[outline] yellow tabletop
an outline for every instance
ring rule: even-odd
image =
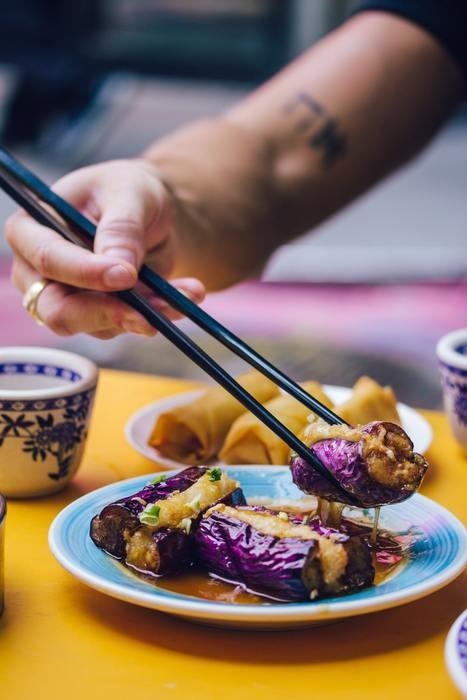
[[[4,700],[61,699],[71,700],[120,699],[189,700],[288,699],[310,697],[345,700],[419,698],[458,699],[443,665],[443,644],[450,625],[466,605],[465,578],[458,579],[442,591],[409,605],[308,630],[276,632],[244,632],[207,628],[114,600],[90,589],[73,578],[55,562],[47,546],[47,530],[53,518],[67,503],[84,493],[111,482],[155,470],[154,464],[134,452],[125,441],[123,428],[130,415],[144,404],[174,393],[193,388],[193,384],[165,378],[106,371],[101,376],[93,421],[84,461],[70,488],[56,496],[37,500],[9,502],[6,539],[6,611],[0,622],[0,698]],[[432,468],[422,490],[462,519],[466,517],[467,459],[461,455],[441,414],[426,412],[436,434],[429,455]]]

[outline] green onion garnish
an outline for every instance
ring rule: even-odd
[[[167,479],[165,475],[160,475],[152,480],[152,481],[148,483],[151,485],[155,485]]]
[[[160,507],[155,504],[148,504],[140,514],[139,519],[142,524],[148,525],[153,527],[158,525],[160,512]]]
[[[213,467],[207,471],[207,474],[210,481],[215,482],[220,480],[222,476],[222,472],[221,468],[217,467]]]
[[[192,501],[187,503],[187,507],[194,512],[197,513],[199,512],[200,508],[201,495],[198,494],[198,495],[194,497]]]
[[[189,534],[191,529],[192,524],[192,520],[189,518],[183,518],[180,522],[180,527],[187,533],[185,534]]]

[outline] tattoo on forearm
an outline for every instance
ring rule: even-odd
[[[321,153],[322,167],[329,167],[346,154],[348,146],[348,139],[336,120],[328,115],[323,106],[308,93],[300,92],[291,99],[283,106],[284,115],[291,115],[295,120],[295,130],[305,135],[310,148]]]

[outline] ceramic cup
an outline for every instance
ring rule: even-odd
[[[82,356],[52,348],[28,347],[0,347],[0,491],[9,497],[33,497],[57,492],[67,484],[78,468],[85,444],[99,372],[95,364]]]
[[[6,508],[6,502],[3,496],[0,493],[0,617],[4,608],[4,540],[5,530]]]
[[[437,353],[441,376],[445,409],[453,432],[455,437],[462,447],[467,451],[467,328],[452,332],[442,337],[437,344]]]

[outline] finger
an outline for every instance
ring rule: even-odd
[[[86,216],[96,222],[99,215],[99,209],[95,201],[94,192],[94,184],[103,168],[104,163],[99,165],[90,166],[79,169],[69,173],[55,182],[51,189],[62,198],[79,210]]]
[[[100,340],[107,340],[112,339],[122,334],[124,332],[121,330],[116,328],[108,331],[103,331],[99,332],[91,333],[89,335]]]
[[[69,287],[56,283],[50,283],[40,295],[37,304],[37,311],[40,317],[49,328],[59,335],[70,335],[81,332],[91,333],[110,332],[114,333],[116,329],[120,332],[131,332],[152,337],[156,331],[142,316],[115,297],[97,292],[81,292]],[[16,258],[13,265],[12,276],[15,285],[23,294],[38,277],[36,272],[26,261]]]
[[[59,298],[53,296],[47,297],[46,293],[49,288],[46,288],[40,298],[37,307],[37,311],[44,322],[55,330],[54,326],[63,327],[68,334],[73,334],[81,332],[91,333],[111,331],[118,329],[122,332],[131,332],[139,335],[152,336],[156,333],[155,329],[139,314],[117,299],[95,292],[73,292]]]
[[[175,286],[179,291],[183,293],[193,301],[198,304],[202,302],[206,295],[206,290],[203,284],[198,278],[180,278],[171,280],[171,284]]]
[[[121,168],[112,177],[108,176],[100,182],[95,193],[96,203],[100,211],[100,215],[94,249],[98,253],[126,261],[138,269],[141,265],[146,252],[148,233],[151,229],[151,246],[157,245],[163,242],[165,234],[163,226],[159,226],[165,215],[166,204],[165,191],[155,174],[150,175],[143,166],[127,163],[125,168]]]
[[[126,262],[95,254],[76,245],[63,240],[60,236],[51,230],[38,224],[24,213],[19,212],[9,219],[6,226],[6,237],[14,252],[28,263],[43,278],[82,288],[106,291],[119,290],[131,288],[136,283],[136,270]]]
[[[181,292],[187,296],[192,301],[197,304],[201,303],[204,300],[206,292],[203,284],[198,280],[194,278],[181,278],[176,280],[172,280],[172,284]],[[168,305],[166,301],[152,294],[148,296],[149,303],[157,310],[162,311],[166,317],[172,320],[177,320],[183,317],[183,315]]]

